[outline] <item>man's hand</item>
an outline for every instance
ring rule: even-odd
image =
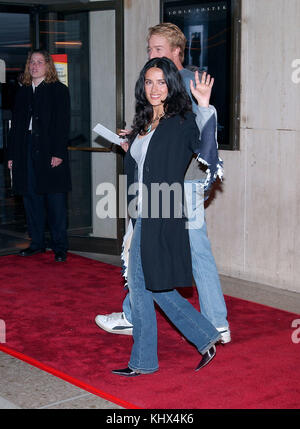
[[[13,162],[14,161],[10,160],[8,162],[8,169],[12,170],[10,169],[12,169]]]
[[[190,87],[192,95],[196,98],[197,101],[199,106],[204,107],[208,107],[212,89],[214,82],[214,78],[210,78],[212,77],[206,73],[208,72],[203,72],[200,82],[199,76],[199,72],[197,70],[195,73],[195,86],[192,80],[190,82]]]
[[[51,166],[52,168],[55,167],[59,166],[63,161],[61,158],[53,157],[51,159]]]

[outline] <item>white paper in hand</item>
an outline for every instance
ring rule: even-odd
[[[98,123],[93,129],[93,131],[94,131],[101,136],[112,143],[116,144],[120,146],[122,141],[123,143],[124,141],[124,139],[120,137],[116,134],[109,130],[109,129]]]

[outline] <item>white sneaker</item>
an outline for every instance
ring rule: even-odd
[[[220,332],[221,336],[221,339],[220,337],[219,343],[223,344],[227,344],[227,343],[231,342],[231,335],[229,327],[223,327],[221,328],[215,328]]]
[[[133,326],[126,318],[124,312],[120,313],[113,313],[106,315],[97,315],[95,319],[96,324],[102,329],[108,332],[118,334],[128,335],[132,335]]]

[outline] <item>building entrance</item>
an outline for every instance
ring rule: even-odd
[[[12,194],[11,179],[5,158],[9,130],[15,94],[18,89],[20,75],[24,68],[28,51],[37,48],[48,50],[55,61],[60,80],[69,87],[71,98],[71,128],[69,146],[69,154],[72,178],[72,191],[69,195],[68,204],[68,229],[70,249],[102,253],[119,254],[121,250],[121,242],[124,231],[124,219],[99,219],[95,210],[100,197],[96,194],[98,185],[103,182],[109,182],[115,185],[118,194],[118,176],[122,171],[122,153],[106,141],[99,138],[92,130],[98,122],[115,132],[123,126],[123,1],[98,1],[87,3],[78,2],[53,4],[46,2],[21,6],[0,2],[0,66],[2,67],[0,89],[0,236],[0,254],[17,253],[20,247],[27,247],[28,239],[26,221],[21,197]]]

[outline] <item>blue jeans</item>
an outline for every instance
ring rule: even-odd
[[[146,289],[145,281],[142,267],[140,247],[141,233],[141,219],[136,219],[130,250],[128,270],[128,282],[133,328],[133,337],[134,341],[128,366],[133,370],[137,370],[143,373],[150,373],[155,372],[158,368],[157,345],[157,329],[156,314],[154,306],[154,300],[164,312],[169,319],[188,341],[192,342],[203,355],[218,339],[220,334],[208,320],[191,305],[189,301],[184,298],[175,290],[163,292],[152,292]]]
[[[204,213],[204,199],[202,181],[185,181],[186,214],[190,221],[188,227],[192,261],[193,275],[198,293],[200,307],[202,315],[212,323],[217,328],[228,327],[227,314],[227,310],[223,294],[217,269],[207,234],[207,230]],[[128,293],[123,302],[123,311],[128,321],[132,323],[129,294]]]

